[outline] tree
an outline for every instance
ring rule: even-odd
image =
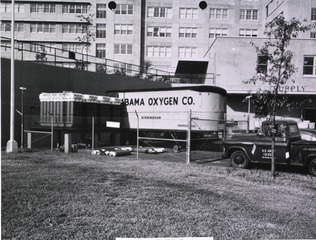
[[[84,23],[82,26],[82,35],[77,37],[76,40],[77,40],[83,44],[83,49],[86,53],[87,55],[89,51],[93,41],[95,41],[95,34],[93,20],[94,14],[90,14],[86,15],[81,14],[76,16],[80,19],[80,21]],[[75,68],[78,69],[84,70],[85,69],[88,67],[89,63],[88,61],[84,62],[84,56],[82,52],[82,56],[81,63],[80,65],[80,60],[76,60]]]
[[[256,114],[263,116],[267,116],[271,123],[269,127],[272,134],[272,140],[271,149],[272,153],[271,162],[271,173],[272,177],[275,177],[275,141],[276,127],[275,123],[277,111],[282,108],[288,108],[292,105],[288,100],[285,92],[281,93],[280,87],[286,84],[290,79],[294,84],[294,80],[290,78],[297,70],[292,62],[293,53],[288,48],[292,39],[298,37],[300,32],[304,32],[310,28],[297,19],[293,18],[287,21],[282,14],[280,15],[265,25],[265,34],[268,38],[261,47],[259,47],[252,43],[254,45],[259,56],[263,56],[267,61],[268,66],[267,71],[262,71],[244,83],[251,83],[255,84],[260,81],[264,85],[269,87],[269,89],[260,89],[253,96],[256,110]]]
[[[154,76],[150,71],[152,69],[153,65],[151,61],[149,60],[145,60],[141,66],[140,67],[139,73],[137,73],[134,77],[143,79],[152,80]]]
[[[43,62],[47,61],[47,57],[45,56],[47,56],[47,52],[44,46],[41,46],[40,50],[38,50],[40,51],[36,53],[35,57],[37,62]]]

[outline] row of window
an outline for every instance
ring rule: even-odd
[[[147,17],[166,18],[172,18],[172,8],[170,7],[148,7]],[[182,19],[197,19],[198,17],[198,8],[180,8],[179,11],[179,18]],[[228,19],[228,12],[229,10],[225,8],[211,8],[210,11],[209,18],[212,19],[219,19],[224,20]],[[256,9],[241,9],[240,12],[240,19],[245,20],[258,20],[258,10]]]
[[[171,57],[171,46],[147,46],[147,57]],[[310,56],[304,56],[303,69],[303,76],[316,76],[316,58],[315,54]],[[197,57],[197,47],[182,46],[178,48],[178,58],[192,58]],[[131,55],[133,51],[133,44],[126,44],[114,44],[114,54]],[[62,43],[62,51],[71,51],[75,52],[84,53],[86,49],[85,50],[85,46],[79,43],[76,44],[72,43],[70,44],[66,43]],[[268,66],[268,59],[264,56],[258,56],[257,67],[257,72],[260,73],[267,72]],[[106,44],[102,43],[96,43],[96,57],[105,58],[106,56]],[[23,45],[23,49],[29,48],[32,51],[42,51],[43,46],[35,44],[30,43],[29,45]],[[54,53],[55,49],[55,44],[51,43],[46,43],[44,48],[46,52],[50,53]],[[10,47],[10,42],[3,41],[0,46],[4,48]]]
[[[168,7],[148,7],[147,17],[164,18],[172,18],[172,8]],[[50,3],[30,3],[30,13],[56,13],[56,4]],[[62,13],[70,13],[83,14],[88,12],[90,5],[86,4],[62,4]],[[179,8],[179,18],[184,19],[198,19],[198,8]],[[134,6],[131,4],[117,4],[115,10],[115,14],[120,15],[134,15]],[[210,19],[228,19],[228,9],[212,8],[210,10]],[[244,9],[240,11],[240,19],[251,20],[258,20],[258,10]],[[106,4],[96,4],[96,18],[106,18]],[[1,12],[11,12],[11,3],[1,3]],[[20,14],[24,12],[24,4],[17,4],[16,8]]]
[[[56,11],[56,4],[48,4],[50,3],[40,4],[34,3],[33,5],[33,2],[30,6],[30,12],[33,13],[55,13]]]
[[[1,2],[0,8],[0,12],[4,13],[5,12],[12,12],[12,7],[10,2]],[[24,4],[22,3],[15,3],[15,12],[18,13],[24,13]]]
[[[306,76],[316,76],[316,56],[304,56],[303,69],[303,75]],[[268,58],[265,56],[258,56],[257,65],[257,72],[260,73],[266,73],[268,70]]]
[[[147,17],[166,18],[172,18],[172,7],[147,7]],[[30,3],[30,13],[56,13],[56,4],[50,3]],[[87,13],[89,9],[90,5],[86,4],[62,4],[62,13]],[[179,8],[179,18],[184,19],[198,19],[198,8]],[[210,8],[210,13],[209,15],[210,19],[228,19],[228,8]],[[117,4],[114,12],[118,15],[134,15],[134,5],[130,4]],[[254,9],[240,9],[240,19],[245,20],[258,20],[258,10]],[[106,4],[96,4],[96,18],[106,18]],[[12,12],[11,2],[2,2],[0,8],[0,12]],[[15,11],[18,13],[24,13],[24,3],[15,3]],[[316,8],[311,8],[311,20],[316,22]],[[250,1],[255,1],[253,0],[247,0]]]
[[[147,46],[147,56],[150,57],[171,57],[171,46]],[[197,57],[197,47],[179,47],[178,52],[178,56],[181,57],[186,58]],[[132,54],[132,44],[114,44],[114,54]],[[105,44],[97,44],[96,49],[96,53],[98,57],[104,57],[106,49],[105,48]]]
[[[42,33],[56,33],[56,24],[48,23],[30,23],[30,29],[31,33],[41,32]],[[147,27],[147,36],[150,37],[161,37],[159,38],[171,37],[172,33],[171,27]],[[86,30],[86,25],[82,24],[62,24],[62,33],[84,33]],[[133,24],[115,24],[114,29],[114,34],[119,35],[133,35]],[[198,30],[196,27],[179,27],[179,38],[197,38],[197,34]],[[228,36],[228,28],[209,28],[209,38],[214,38],[220,36]],[[258,37],[258,29],[243,29],[243,28],[239,30],[239,36],[252,37]],[[106,38],[106,24],[96,24],[96,38]],[[1,32],[11,32],[11,27],[10,22],[2,22],[1,27]],[[20,32],[24,32],[24,24],[15,22],[15,31]],[[316,38],[316,32],[311,32],[310,35],[311,38]]]

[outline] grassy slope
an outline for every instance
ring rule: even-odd
[[[43,152],[41,153],[22,153],[15,155],[4,155],[2,161],[2,239],[114,239],[118,237],[198,237],[212,236],[217,239],[316,238],[316,179],[306,175],[283,173],[275,180],[271,180],[268,171],[256,170],[239,170],[210,166],[149,160],[138,160],[126,158],[112,158],[100,156],[93,156],[86,153],[67,154]]]

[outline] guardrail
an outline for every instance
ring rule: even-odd
[[[18,40],[15,40],[15,59],[18,60],[43,64],[67,68],[72,68],[82,70],[102,73],[128,76],[156,81],[161,81],[171,83],[185,83],[204,84],[205,82],[214,83],[214,74],[176,74],[150,67],[142,66],[105,58],[100,58],[86,53],[82,53],[54,47],[43,44]],[[3,58],[11,58],[11,45],[10,38],[1,37],[1,52]]]

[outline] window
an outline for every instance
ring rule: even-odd
[[[240,10],[240,19],[245,20],[258,20],[258,10],[245,9],[241,9],[243,10]]]
[[[42,44],[38,44],[30,43],[30,51],[35,52],[39,52],[44,50],[49,53],[54,53],[55,51],[54,46],[55,48],[55,44],[49,43]]]
[[[193,58],[197,56],[197,48],[195,47],[179,47],[178,56],[184,58]]]
[[[311,11],[311,20],[316,21],[316,8],[312,8]]]
[[[210,11],[210,19],[228,19],[228,9],[221,9],[211,8]]]
[[[63,51],[67,51],[68,53],[68,51],[77,52],[79,53],[83,52],[84,47],[85,49],[84,45],[80,44],[71,44],[63,43],[62,45],[62,49]]]
[[[267,73],[268,65],[268,58],[267,56],[259,55],[257,59],[257,73],[265,73],[263,74]]]
[[[115,14],[122,15],[133,15],[134,10],[134,6],[130,4],[117,4],[116,8],[115,9]]]
[[[214,38],[218,36],[227,36],[228,32],[228,29],[226,28],[210,28],[209,33],[209,38]]]
[[[147,36],[150,37],[171,37],[171,27],[148,27],[147,30]]]
[[[62,27],[62,33],[71,33],[69,34],[78,33],[83,33],[85,28],[85,26],[81,24],[63,24]]]
[[[56,11],[56,5],[54,4],[44,4],[44,13],[55,13]]]
[[[11,23],[9,22],[1,22],[1,32],[10,32],[11,30]]]
[[[198,17],[198,9],[196,8],[180,8],[180,19],[197,19]]]
[[[11,12],[11,3],[3,2],[1,2],[1,10],[0,12]],[[15,13],[24,13],[24,4],[22,3],[15,3]]]
[[[11,47],[11,42],[9,41],[1,41],[1,50],[4,51],[2,50],[6,51],[10,51]],[[2,30],[2,23],[1,25],[1,32]]]
[[[114,54],[132,54],[132,44],[114,44]]]
[[[55,33],[56,31],[56,26],[55,24],[41,23],[32,23],[30,27],[31,34],[32,33],[39,33],[37,32],[44,33]]]
[[[172,8],[164,7],[148,7],[148,17],[163,18],[171,18],[172,16]]]
[[[106,56],[106,44],[101,43],[97,43],[96,46],[96,57],[103,58],[107,57]]]
[[[11,3],[1,2],[1,12],[11,12]]]
[[[75,14],[82,13],[87,13],[88,11],[88,5],[86,4],[63,4],[62,9],[62,13],[77,13]]]
[[[239,32],[239,36],[245,36],[249,37],[247,36],[253,37],[257,37],[258,35],[258,29],[240,29]]]
[[[96,4],[96,18],[106,18],[106,4]]]
[[[129,24],[115,24],[114,29],[114,34],[127,35],[132,35],[133,33],[133,25]]]
[[[316,56],[304,56],[304,57],[303,74],[305,75],[312,76],[316,76]]]
[[[24,30],[24,24],[23,23],[19,23],[15,22],[15,31],[18,32],[23,32]]]
[[[131,74],[132,72],[132,66],[131,64],[121,63],[113,63],[113,64],[115,71],[121,71],[119,72],[124,73]]]
[[[12,10],[11,3],[7,2],[2,2],[1,5],[1,10],[0,12],[12,12]],[[15,8],[15,12],[18,13],[24,13],[24,4],[22,3],[16,3],[14,4]]]
[[[171,57],[171,47],[167,46],[147,46],[147,56],[150,57]]]
[[[179,38],[196,38],[197,36],[197,28],[185,27],[180,27],[179,30]]]
[[[106,38],[106,24],[96,24],[96,38]]]
[[[316,32],[311,32],[310,34],[310,38],[316,38]]]
[[[31,13],[55,13],[56,11],[56,5],[54,4],[43,4],[35,3],[31,3],[30,10]]]

